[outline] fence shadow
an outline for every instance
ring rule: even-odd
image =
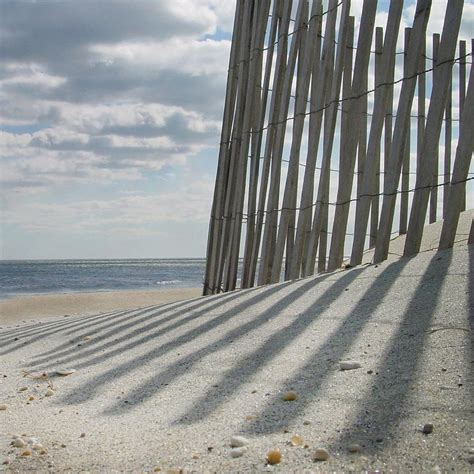
[[[400,420],[407,414],[406,405],[407,399],[416,382],[417,368],[422,354],[427,344],[428,330],[438,305],[442,287],[452,258],[452,250],[433,256],[410,301],[396,332],[392,336],[384,353],[384,359],[377,372],[371,380],[371,386],[365,397],[357,401],[356,412],[352,423],[345,427],[339,438],[334,444],[338,446],[346,446],[355,440],[362,444],[368,454],[383,450],[382,440],[390,439],[398,427]]]

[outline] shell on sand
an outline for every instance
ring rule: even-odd
[[[267,463],[271,465],[278,464],[281,462],[281,454],[279,450],[272,450],[267,453]]]
[[[64,376],[70,375],[76,372],[76,370],[75,369],[65,368],[60,368],[62,369],[57,369],[56,372],[57,375]]]
[[[12,445],[15,447],[24,447],[28,444],[21,438],[17,438],[13,441]]]
[[[323,448],[319,448],[315,450],[313,454],[313,460],[316,461],[324,461],[330,458],[329,454],[327,450]]]
[[[293,435],[290,441],[292,446],[298,447],[303,445],[304,444],[304,440],[303,439],[300,435],[296,434],[294,435]]]
[[[298,397],[297,393],[295,391],[291,390],[290,390],[283,395],[282,398],[285,401],[293,401],[297,399]]]
[[[351,360],[347,360],[349,361],[341,361],[339,365],[340,365],[340,370],[344,371],[347,370],[351,370],[359,368],[361,368],[361,364],[359,362]]]
[[[230,442],[231,447],[242,447],[248,444],[249,444],[249,440],[242,436],[241,436],[235,435],[237,436],[232,436]]]
[[[240,447],[237,447],[232,449],[230,453],[231,458],[235,458],[243,456],[247,450],[248,449],[244,446]]]

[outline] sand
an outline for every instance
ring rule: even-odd
[[[414,257],[358,267],[288,283],[100,315],[85,315],[26,323],[0,330],[0,402],[6,409],[0,412],[0,466],[11,472],[39,471],[68,472],[200,472],[335,472],[347,471],[422,472],[472,472],[474,460],[474,441],[472,437],[473,362],[472,337],[474,247],[465,244],[444,252],[426,251]],[[237,434],[249,440],[242,457],[232,458],[230,441]],[[29,447],[38,442],[44,447],[24,457],[25,449],[10,446],[14,435],[22,435]],[[282,463],[274,467],[265,464],[268,450],[280,450]],[[318,447],[328,450],[329,460],[315,462],[312,455]],[[24,377],[23,370],[48,373],[48,381]],[[358,361],[360,368],[341,372],[340,361]],[[283,401],[283,395],[291,389],[297,393],[296,401]],[[55,372],[63,367],[77,370],[69,376],[60,376]],[[304,441],[303,446],[293,446],[290,441],[297,433]],[[348,447],[356,442],[361,451],[351,454]],[[433,432],[423,433],[424,424],[433,424]],[[49,383],[53,387],[52,396],[46,396]]]
[[[198,288],[180,288],[152,291],[130,291],[96,292],[65,294],[53,294],[33,296],[24,296],[0,300],[0,325],[9,325],[28,320],[41,320],[67,316],[85,315],[110,312],[120,310],[126,310],[172,302],[192,298],[200,295],[202,290]]]

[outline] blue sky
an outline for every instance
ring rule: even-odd
[[[114,258],[147,257],[201,257],[205,255],[208,219],[212,198],[234,8],[234,2],[229,0],[133,0],[89,0],[85,2],[70,0],[0,0],[0,175],[1,199],[0,258]],[[467,1],[461,36],[473,37],[474,2]],[[441,31],[445,2],[433,2],[431,31]],[[384,26],[387,2],[380,2],[378,25]],[[414,2],[407,2],[406,27],[411,21]],[[360,13],[362,2],[353,1],[354,14]]]

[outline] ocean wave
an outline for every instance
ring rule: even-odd
[[[158,281],[154,284],[161,285],[169,285],[181,283],[181,280],[160,280],[162,281]]]

